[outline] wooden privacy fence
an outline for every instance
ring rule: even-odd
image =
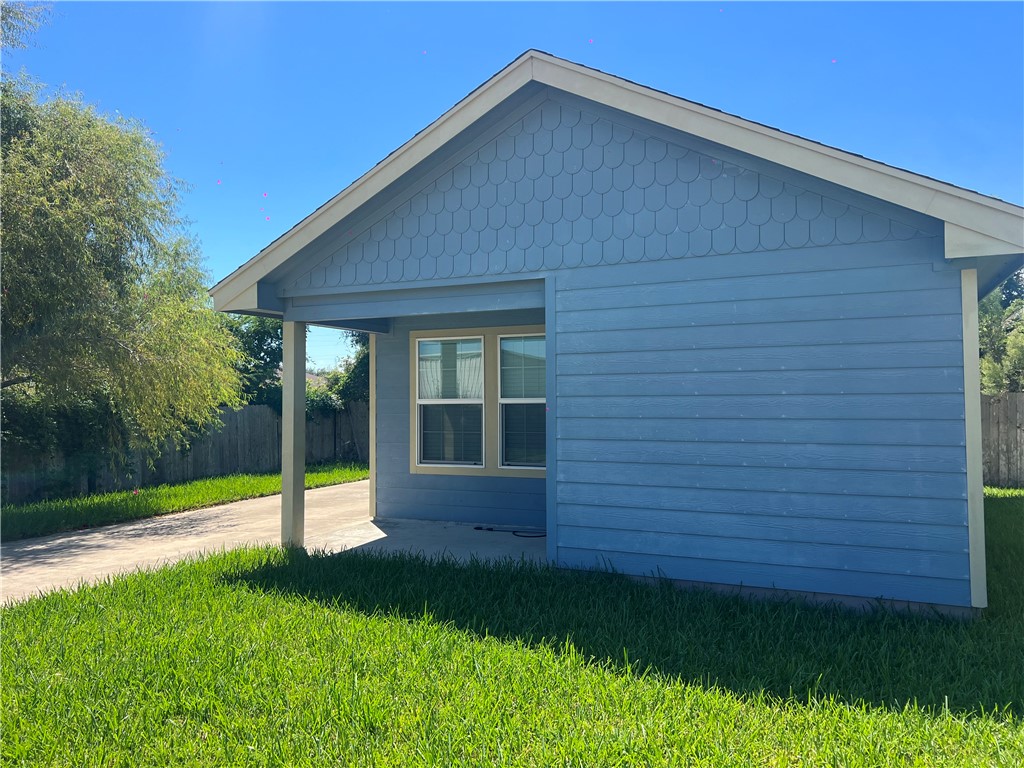
[[[1024,487],[1024,393],[1008,393],[996,396],[983,395],[981,404],[984,477],[984,484],[1006,487]]]
[[[6,460],[3,472],[4,502],[17,503],[48,497],[73,495],[180,482],[226,474],[279,472],[281,465],[281,416],[267,405],[250,405],[238,411],[225,410],[222,414],[223,427],[194,438],[187,449],[166,451],[151,468],[142,460],[133,461],[121,471],[113,472],[106,466],[89,466],[88,458],[55,456],[48,461],[28,468],[10,469]],[[347,403],[345,410],[316,412],[307,415],[306,432],[306,464],[334,461],[369,461],[369,415],[367,402]]]
[[[70,458],[56,456],[44,464],[23,469],[10,469],[6,460],[3,472],[4,501],[15,503],[51,496],[61,496],[170,483],[239,472],[275,472],[280,470],[281,452],[281,416],[268,406],[257,405],[222,413],[224,427],[194,439],[187,450],[166,452],[151,469],[139,460],[117,474],[104,467],[88,467],[81,457]],[[1024,487],[1024,392],[981,397],[984,475],[984,484],[1008,487]],[[349,403],[344,411],[329,411],[309,415],[306,427],[307,464],[330,461],[369,461],[369,416],[367,403]]]

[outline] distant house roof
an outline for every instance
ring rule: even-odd
[[[311,386],[318,387],[326,386],[327,380],[325,377],[319,374],[307,371],[305,373],[306,384]],[[280,365],[275,371],[275,377],[279,380],[283,378],[283,370]]]
[[[258,282],[282,264],[523,88],[535,84],[552,87],[872,196],[945,222],[945,255],[947,259],[1018,255],[1024,252],[1024,208],[999,199],[850,153],[696,103],[535,50],[528,50],[370,170],[211,289],[216,308],[228,311],[261,307]],[[991,271],[986,287],[991,289],[995,277],[1005,277],[1006,268]],[[1015,267],[1019,260],[999,260]]]

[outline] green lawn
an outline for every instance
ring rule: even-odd
[[[0,540],[9,541],[59,532],[157,516],[164,514],[204,508],[214,505],[281,493],[281,473],[264,474],[239,474],[199,480],[177,485],[164,485],[77,498],[46,501],[24,505],[4,505],[0,523]],[[306,488],[315,488],[364,479],[369,475],[367,465],[349,464],[332,464],[308,468],[306,475]]]
[[[888,612],[861,614],[791,602],[761,602],[633,582],[623,577],[509,563],[494,567],[400,556],[290,554],[272,548],[238,551],[3,608],[0,762],[6,765],[356,765],[379,766],[459,765],[954,766],[1000,765],[1020,768],[1024,753],[1024,495],[992,494],[987,502],[991,608],[974,622]]]

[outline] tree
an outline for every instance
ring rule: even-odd
[[[107,414],[107,449],[153,452],[168,438],[181,442],[192,430],[217,421],[219,405],[237,406],[242,403],[240,379],[234,367],[241,354],[220,317],[210,308],[196,245],[189,239],[176,212],[180,185],[165,174],[162,153],[139,122],[104,117],[76,96],[61,95],[42,101],[39,86],[22,77],[0,83],[0,143],[3,264],[0,295],[4,326],[0,352],[0,385],[5,401],[5,439],[17,438],[20,424],[9,416],[38,408],[53,416],[84,405]]]
[[[1009,302],[1004,308],[1001,299],[1008,295],[1006,284],[999,290],[994,291],[979,303],[979,335],[981,387],[986,394],[995,394],[1024,391],[1024,300],[1018,299]],[[1013,286],[1008,293],[1012,296]]]
[[[369,400],[369,334],[350,330],[347,335],[355,348],[355,353],[353,357],[345,361],[339,372],[329,377],[329,387],[341,402],[347,402],[360,401],[365,402]]]
[[[3,2],[0,6],[0,46],[4,49],[27,47],[28,39],[42,23],[49,12],[49,7],[45,5]]]
[[[242,355],[236,363],[236,367],[242,379],[245,402],[272,405],[279,409],[281,401],[281,384],[278,374],[283,358],[283,347],[282,324],[281,319],[241,315],[228,315],[226,321],[228,329],[237,339]]]
[[[1013,301],[1020,300],[1024,300],[1024,268],[1010,276],[1002,285],[999,292],[1001,298],[1000,303],[1005,310]]]

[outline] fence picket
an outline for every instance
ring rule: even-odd
[[[1008,393],[997,396],[982,395],[982,426],[984,481],[986,485],[1009,487],[1024,487],[1024,393]]]
[[[63,496],[179,482],[237,472],[261,473],[279,471],[281,456],[281,416],[269,407],[264,405],[250,405],[238,411],[222,411],[223,427],[194,438],[185,450],[166,450],[150,469],[143,460],[134,457],[119,473],[102,466],[89,472],[82,461],[71,461],[59,454],[42,464],[29,468],[10,469],[6,464],[3,469],[4,502],[21,503],[51,496]],[[350,403],[345,411],[311,415],[306,421],[307,464],[331,461],[367,461],[368,452],[368,407],[366,403]]]

